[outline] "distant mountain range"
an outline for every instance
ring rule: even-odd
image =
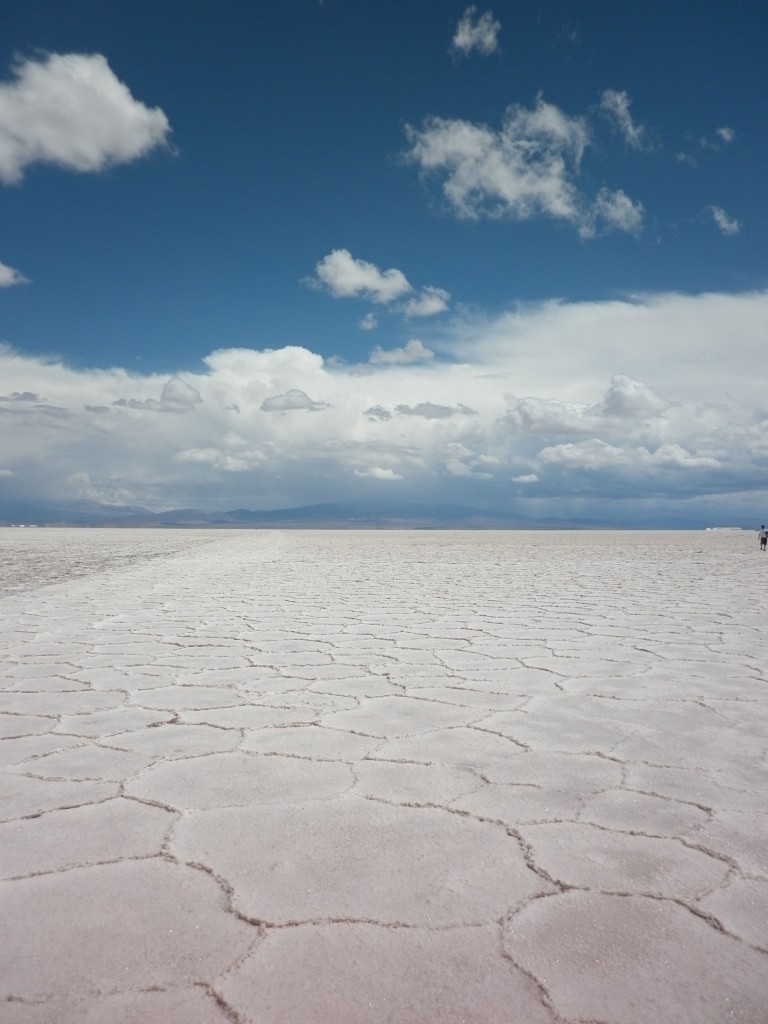
[[[182,528],[406,529],[612,529],[616,528],[699,529],[720,525],[710,521],[672,514],[645,517],[622,523],[586,518],[551,517],[538,519],[496,509],[481,509],[455,504],[433,504],[406,502],[369,502],[355,501],[318,504],[285,509],[212,511],[197,509],[177,509],[156,513],[140,507],[107,505],[87,500],[66,502],[17,502],[0,503],[0,526],[20,525],[140,528],[145,527]]]

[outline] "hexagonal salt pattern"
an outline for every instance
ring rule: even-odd
[[[121,531],[77,532],[78,576],[67,575],[73,531],[4,531],[5,544],[45,545],[44,576],[26,579],[0,599],[0,1014],[10,1024],[264,1023],[337,1024],[647,1024],[765,1024],[768,999],[768,778],[765,650],[766,570],[747,535],[713,534]],[[129,561],[111,554],[129,546]]]

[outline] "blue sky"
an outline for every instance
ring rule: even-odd
[[[275,507],[355,497],[468,502],[540,515],[577,512],[617,516],[657,508],[725,519],[766,516],[768,438],[765,345],[768,322],[765,75],[768,11],[763,3],[543,2],[530,4],[322,0],[211,3],[6,0],[0,9],[0,413],[0,487],[9,497],[73,498],[166,507]]]

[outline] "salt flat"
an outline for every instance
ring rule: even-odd
[[[9,1024],[184,1022],[391,1024],[711,1024],[768,1021],[768,816],[767,701],[768,557],[749,533],[551,533],[17,530],[0,530],[0,680],[0,878],[2,1019]]]

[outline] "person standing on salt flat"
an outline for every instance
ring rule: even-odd
[[[766,550],[766,545],[768,542],[768,530],[765,525],[761,525],[760,532],[759,530],[760,549],[761,551]]]

